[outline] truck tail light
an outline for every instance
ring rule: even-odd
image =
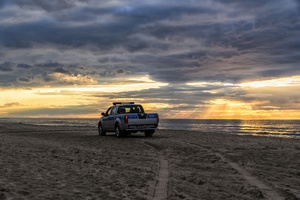
[[[124,119],[126,124],[128,123],[128,115],[125,115]]]
[[[159,123],[159,115],[157,113],[157,123]]]

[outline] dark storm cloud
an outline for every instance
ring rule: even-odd
[[[67,0],[53,1],[35,0],[32,0],[33,4],[47,11],[54,11],[61,10],[74,7],[75,5],[75,1],[71,0]],[[22,5],[22,4],[23,3],[19,4]]]
[[[56,11],[74,7],[76,2],[81,2],[83,1],[71,0],[65,0],[53,1],[35,0],[16,0],[12,2],[13,1],[7,0],[4,0],[0,1],[0,7],[6,7],[12,5],[16,5],[22,8],[28,9],[32,9],[36,7],[47,11]]]
[[[27,64],[19,64],[18,63],[17,68],[29,69],[33,67],[32,66]]]
[[[7,72],[3,73],[4,74],[0,73],[0,87],[9,87],[13,86],[16,80],[16,76],[11,74],[7,74]],[[1,69],[0,71],[1,73]]]
[[[8,72],[14,69],[2,63],[12,62],[9,52],[16,52],[17,68],[30,70],[32,76],[38,75],[45,77],[45,81],[51,81],[48,74],[53,72],[76,75],[84,71],[67,67],[80,65],[91,69],[83,75],[92,75],[99,74],[98,78],[105,77],[118,76],[118,69],[135,74],[149,74],[155,80],[172,83],[180,83],[194,81],[220,81],[239,82],[267,77],[277,77],[299,74],[300,42],[300,22],[299,1],[290,0],[286,1],[258,1],[210,0],[198,2],[192,1],[183,2],[179,1],[154,2],[126,1],[118,2],[78,1],[74,0],[54,1],[30,0],[1,1],[0,5],[3,11],[0,17],[4,25],[0,25],[0,46],[8,52],[2,56],[1,72]],[[18,80],[25,80],[24,76],[15,75]],[[26,67],[20,63],[27,63]]]
[[[142,41],[128,37],[142,30],[139,26],[150,23],[158,22],[158,20],[169,19],[174,20],[184,14],[192,14],[205,12],[204,8],[186,7],[154,7],[138,6],[130,9],[122,7],[113,7],[108,9],[87,7],[76,9],[72,11],[65,11],[66,17],[62,17],[62,13],[57,15],[61,18],[58,18],[56,13],[47,18],[43,17],[36,21],[18,23],[5,27],[0,33],[3,39],[1,41],[2,45],[6,47],[23,48],[29,48],[37,44],[40,45],[61,45],[66,48],[79,48],[91,45],[103,50],[111,50],[114,48],[123,47],[129,51],[132,52],[147,48],[151,45],[146,41]],[[94,20],[98,18],[105,17],[106,14],[112,15],[113,21],[112,23],[98,23]],[[80,26],[76,26],[77,23],[82,21],[87,22],[86,24]]]
[[[49,69],[53,68],[62,67],[63,65],[59,63],[55,62],[46,62],[48,63],[43,63],[38,65],[39,67],[48,68],[48,69],[51,68]]]
[[[117,69],[116,72],[118,74],[124,74],[126,71],[125,70],[120,68],[121,69]]]
[[[18,77],[17,80],[19,82],[30,82],[31,80],[31,78],[29,77]]]
[[[13,64],[9,62],[5,62],[1,64],[0,65],[0,71],[7,72],[13,71]]]
[[[58,67],[60,68],[57,68],[53,71],[56,72],[66,74],[71,74],[70,71],[62,67]]]

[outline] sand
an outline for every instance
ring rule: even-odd
[[[300,192],[300,139],[245,136],[185,131],[157,130],[152,138],[147,138],[141,133],[132,135],[126,138],[116,138],[113,133],[109,133],[105,136],[98,136],[97,128],[81,127],[56,127],[6,123],[0,123],[0,200],[31,199],[296,199]]]

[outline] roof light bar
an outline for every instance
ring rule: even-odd
[[[134,102],[113,102],[113,105],[122,104],[134,104]]]

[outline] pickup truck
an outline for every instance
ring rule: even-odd
[[[144,133],[146,137],[152,137],[159,123],[159,115],[156,113],[145,113],[143,107],[139,104],[134,104],[134,102],[123,103],[121,102],[114,102],[112,106],[105,112],[107,113],[101,113],[102,115],[98,123],[98,131],[100,136],[105,136],[107,132],[115,132],[116,137],[124,137],[128,134],[135,133],[139,131]]]

